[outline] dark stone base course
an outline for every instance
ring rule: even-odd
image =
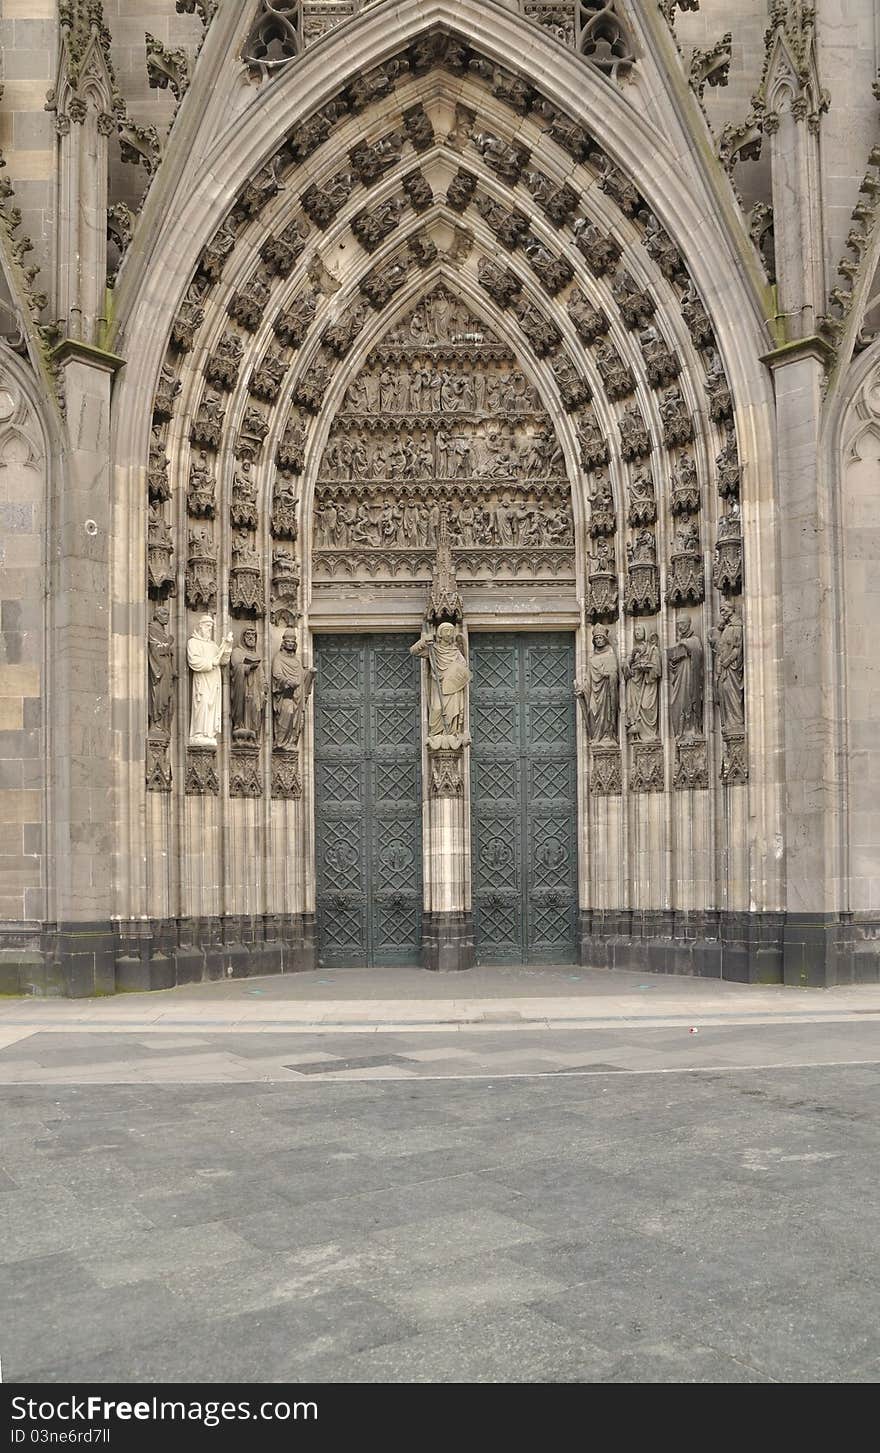
[[[0,924],[0,994],[79,997],[169,988],[182,984],[313,970],[317,966],[316,929],[314,915],[229,915],[217,918],[161,920],[140,923]],[[691,975],[747,983],[811,987],[880,982],[880,919],[867,921],[844,915],[605,909],[579,912],[579,959],[582,964],[633,971]],[[426,913],[423,919],[422,967],[435,972],[464,972],[474,966],[473,920],[469,913]]]
[[[474,929],[472,913],[449,913],[424,913],[422,923],[422,967],[428,971],[451,972],[468,970],[474,966]]]
[[[812,987],[880,982],[880,923],[860,923],[847,914],[808,914],[712,911],[584,910],[580,911],[579,962],[602,967],[716,978],[734,982]]]
[[[313,915],[228,916],[222,918],[163,920],[145,922],[39,926],[30,929],[0,928],[0,993],[86,997],[118,992],[166,989],[182,984],[312,970],[316,967],[315,926]]]

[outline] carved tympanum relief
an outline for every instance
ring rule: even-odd
[[[316,491],[314,527],[314,579],[365,578],[378,581],[429,580],[442,510],[448,511],[450,539],[461,580],[571,578],[574,570],[574,541],[570,494],[562,453],[550,418],[509,348],[441,285],[399,321],[372,351],[363,370],[349,386],[324,451]]]

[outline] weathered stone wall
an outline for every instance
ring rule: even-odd
[[[45,613],[46,543],[49,455],[45,433],[35,407],[33,384],[27,365],[0,345],[0,658],[0,830],[3,845],[0,860],[0,991],[19,988],[18,967],[30,963],[38,972],[41,925],[48,916],[46,809],[46,704]]]
[[[586,959],[706,972],[812,983],[855,973],[853,921],[861,922],[858,974],[877,973],[877,841],[871,718],[876,704],[870,586],[875,573],[876,390],[857,351],[863,277],[875,268],[878,21],[870,0],[821,4],[815,34],[798,4],[774,8],[772,31],[798,60],[765,62],[765,0],[704,0],[697,12],[624,3],[612,55],[589,63],[545,34],[519,1],[370,5],[355,23],[361,75],[352,73],[351,29],[336,47],[315,10],[306,50],[273,77],[240,57],[258,6],[222,0],[208,30],[169,0],[107,0],[103,74],[53,115],[43,109],[60,49],[54,2],[0,0],[4,64],[0,138],[22,223],[10,227],[11,248],[31,234],[49,306],[71,339],[54,361],[67,408],[65,469],[54,480],[37,406],[51,374],[10,359],[10,415],[0,426],[4,561],[1,767],[13,837],[0,896],[0,918],[33,925],[29,946],[64,962],[67,991],[126,986],[312,962],[315,912],[313,745],[308,711],[296,752],[278,761],[267,722],[258,742],[230,742],[228,687],[220,752],[191,751],[186,650],[212,570],[219,635],[253,620],[265,664],[299,610],[305,663],[313,630],[419,628],[427,560],[388,559],[388,573],[311,538],[319,463],[350,382],[404,311],[440,281],[503,338],[552,418],[570,486],[575,548],[562,573],[465,560],[469,626],[576,630],[580,675],[595,661],[594,622],[607,624],[622,678],[656,634],[661,671],[658,739],[638,739],[621,706],[616,744],[579,726],[581,940]],[[470,843],[462,812],[441,802],[426,809],[429,873],[430,934],[468,937]],[[704,731],[673,729],[669,651],[686,617],[703,645]],[[152,730],[147,643],[157,608],[167,607],[176,669],[170,730]],[[104,305],[104,176],[108,202],[127,201],[134,231],[109,310]],[[183,103],[147,81],[145,31],[169,51],[184,49],[193,77]],[[163,160],[123,164],[110,111],[114,84],[131,124],[155,130]],[[412,39],[430,21],[474,42],[436,64]],[[769,111],[752,137],[738,133],[762,84]],[[22,272],[4,272],[14,312],[28,314]],[[745,716],[737,721],[739,639],[744,645]],[[724,136],[754,156],[724,167]],[[86,177],[91,214],[76,206],[75,177]],[[320,137],[308,120],[332,98]],[[397,44],[406,64],[378,71]],[[48,365],[46,336],[26,343]],[[192,534],[211,526],[203,559]],[[323,495],[352,481],[323,476]]]

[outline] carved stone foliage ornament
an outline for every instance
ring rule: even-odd
[[[663,792],[665,785],[664,761],[662,745],[658,742],[634,742],[631,751],[629,778],[629,791],[634,792]]]
[[[273,752],[271,766],[271,794],[273,798],[293,800],[302,799],[302,788],[297,757],[293,753]]]
[[[233,798],[246,798],[254,799],[262,797],[262,776],[258,749],[234,746],[230,754],[229,777],[229,795]]]
[[[462,755],[459,751],[441,751],[431,752],[430,763],[431,778],[430,783],[430,792],[432,797],[437,798],[451,797],[456,798],[463,796],[464,789]]]
[[[172,788],[172,772],[169,757],[169,747],[167,742],[155,740],[151,737],[147,741],[146,758],[146,786],[148,791],[161,792],[170,792]]]
[[[188,795],[203,795],[218,796],[220,791],[219,777],[217,767],[217,754],[214,748],[200,748],[196,746],[191,746],[187,749],[186,762],[185,790]]]
[[[704,740],[678,740],[676,744],[676,757],[673,784],[676,789],[704,789],[708,787],[708,766],[707,745]]]

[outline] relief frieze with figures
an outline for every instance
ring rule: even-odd
[[[315,494],[313,574],[316,581],[344,578],[397,581],[429,579],[442,510],[448,514],[450,541],[461,573],[474,579],[574,579],[574,536],[570,489],[561,448],[549,415],[511,350],[441,285],[397,323],[371,352],[361,373],[350,383],[323,453]]]

